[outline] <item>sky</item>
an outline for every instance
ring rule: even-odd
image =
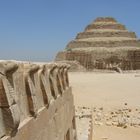
[[[32,61],[52,61],[57,53],[59,51],[63,50],[69,42],[75,38],[77,33],[83,31],[86,26],[92,22],[95,18],[105,16],[111,16],[117,19],[117,21],[125,25],[128,29],[128,30],[136,32],[136,34],[140,39],[140,0],[0,0],[0,59],[10,59]]]

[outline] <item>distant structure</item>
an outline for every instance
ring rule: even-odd
[[[77,61],[88,70],[99,69],[116,69],[129,70],[133,70],[140,69],[140,40],[138,40],[135,33],[133,32],[129,32],[124,25],[121,24],[117,22],[114,18],[110,17],[100,17],[96,19],[90,24],[85,28],[84,32],[78,33],[75,39],[69,43],[64,51],[58,53],[56,57],[56,61]]]

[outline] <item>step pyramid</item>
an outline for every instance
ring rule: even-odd
[[[135,32],[128,31],[125,26],[117,22],[118,21],[111,17],[97,17],[92,23],[87,26],[83,32],[78,33],[75,39],[69,42],[64,51],[58,53],[56,57],[57,62],[58,61],[65,60],[75,60],[79,62],[88,69],[101,68],[109,68],[109,65],[118,65],[123,69],[140,69],[140,41],[137,37],[135,33]]]
[[[139,45],[139,41],[136,36],[135,32],[129,32],[124,25],[121,24],[117,22],[114,18],[110,17],[99,17],[90,24],[85,28],[84,32],[78,33],[75,40],[71,41],[67,46],[67,49],[84,49],[82,48],[86,49],[94,47],[127,47],[129,46],[134,47],[138,47]]]

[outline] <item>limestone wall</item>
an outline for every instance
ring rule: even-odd
[[[66,47],[65,51],[61,52],[59,52],[55,59],[61,61],[65,60],[72,61],[77,61],[88,70],[97,69],[110,69],[118,67],[123,69],[124,70],[140,69],[140,61],[139,52],[134,54],[136,55],[134,57],[132,54],[130,58],[128,55],[128,51],[134,53],[135,50],[136,52],[140,50],[140,40],[139,40],[134,32],[130,32],[125,26],[117,22],[114,18],[110,17],[97,17],[92,23],[87,26],[83,32],[78,33],[75,39],[69,42],[67,46]]]
[[[123,37],[136,38],[136,36],[134,32],[122,32],[124,31],[120,32],[122,31],[111,32],[109,31],[101,32],[97,31],[99,32],[86,32],[78,33],[77,37],[75,38],[78,39],[88,38],[99,37]]]
[[[73,97],[71,91],[71,87],[69,87],[68,73],[67,73],[69,66],[65,64],[47,63],[48,64],[40,63],[21,62],[13,61],[0,61],[0,140],[47,140],[45,139],[52,140],[76,140],[76,130],[74,118],[75,112],[73,101]]]
[[[140,50],[134,50],[136,51],[131,52],[133,51],[128,51],[128,61],[131,61],[131,66],[132,66],[134,70],[139,69],[140,69]]]
[[[68,50],[70,47],[71,49],[76,48],[87,48],[88,51],[88,48],[93,47],[130,47],[128,46],[133,47],[138,47],[138,45],[137,40],[131,40],[127,39],[129,40],[116,40],[116,41],[114,40],[110,41],[112,40],[108,41],[103,40],[97,41],[92,40],[94,41],[80,41],[82,40],[78,41],[71,41],[67,46]]]
[[[57,63],[64,63],[70,65],[69,72],[70,72],[73,71],[71,72],[77,71],[75,72],[79,71],[81,72],[82,70],[82,72],[86,71],[86,68],[80,64],[81,63],[76,60],[64,60],[62,61],[57,61]],[[67,55],[67,53],[64,54]]]
[[[60,52],[58,52],[56,57],[55,60],[58,61],[66,60],[66,56],[64,51]]]
[[[95,19],[95,22],[103,22],[101,21],[108,22],[116,22],[116,20],[112,17],[99,17]]]
[[[69,63],[67,64],[73,65],[69,62],[74,61],[78,61],[80,66],[81,64],[86,70],[101,69],[112,69],[112,70],[118,67],[122,69],[123,70],[133,70],[140,69],[140,50],[139,48],[135,48],[129,47],[124,49],[120,47],[121,48],[106,48],[100,47],[100,49],[95,47],[95,48],[88,51],[89,50],[81,49],[77,49],[74,51],[69,51],[65,52],[66,60],[63,62]],[[84,70],[79,67],[79,69],[71,69],[71,71],[80,71]]]
[[[76,52],[70,51],[72,52],[67,52],[66,55],[66,60],[73,61],[75,60],[79,62],[84,68],[90,69],[94,68],[92,66],[92,58],[91,53],[80,51],[74,51]]]
[[[122,30],[126,30],[125,26],[121,24],[117,23],[111,24],[113,23],[109,24],[100,24],[102,25],[98,24],[91,24],[86,27],[85,31],[87,31],[93,29],[109,29]]]

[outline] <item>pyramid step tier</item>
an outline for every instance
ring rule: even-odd
[[[100,37],[123,37],[136,38],[136,36],[134,32],[126,32],[120,31],[112,32],[108,31],[102,32],[98,31],[100,32],[97,31],[95,32],[83,32],[78,34],[76,38],[77,39],[89,38]]]
[[[81,51],[86,52],[96,52],[94,51],[98,52],[102,52],[106,51],[111,52],[122,51],[120,52],[125,51],[131,51],[129,50],[135,51],[140,50],[140,47],[131,46],[133,47],[127,46],[123,46],[125,47],[119,46],[121,47],[88,47],[88,49],[86,48],[73,48],[72,51],[73,52]]]
[[[107,32],[130,32],[127,30],[123,30],[109,29],[89,29],[91,30],[87,30],[83,32],[97,32],[98,34],[98,32],[102,33]]]
[[[91,40],[93,41],[88,40],[84,40],[72,41],[67,45],[67,49],[80,48],[87,48],[87,50],[90,46],[90,48],[93,47],[134,47],[132,46],[136,47],[140,46],[140,45],[139,41],[131,39],[124,39],[122,40],[93,40],[95,41]]]
[[[126,30],[125,26],[121,24],[117,23],[113,24],[91,24],[86,27],[85,31],[91,30],[94,29],[109,29],[122,30]]]
[[[126,41],[124,40],[129,41],[134,40],[138,41],[138,39],[136,38],[122,37],[95,37],[93,38],[89,38],[77,39],[74,41],[86,41],[93,42],[97,41],[99,42],[106,41],[104,42],[117,41]]]
[[[95,19],[94,22],[117,22],[114,18],[110,17],[99,17]]]
[[[94,22],[89,25],[94,25],[92,24],[97,25],[110,25],[119,24],[121,23],[114,22]],[[122,25],[123,24],[121,24],[121,25]]]

